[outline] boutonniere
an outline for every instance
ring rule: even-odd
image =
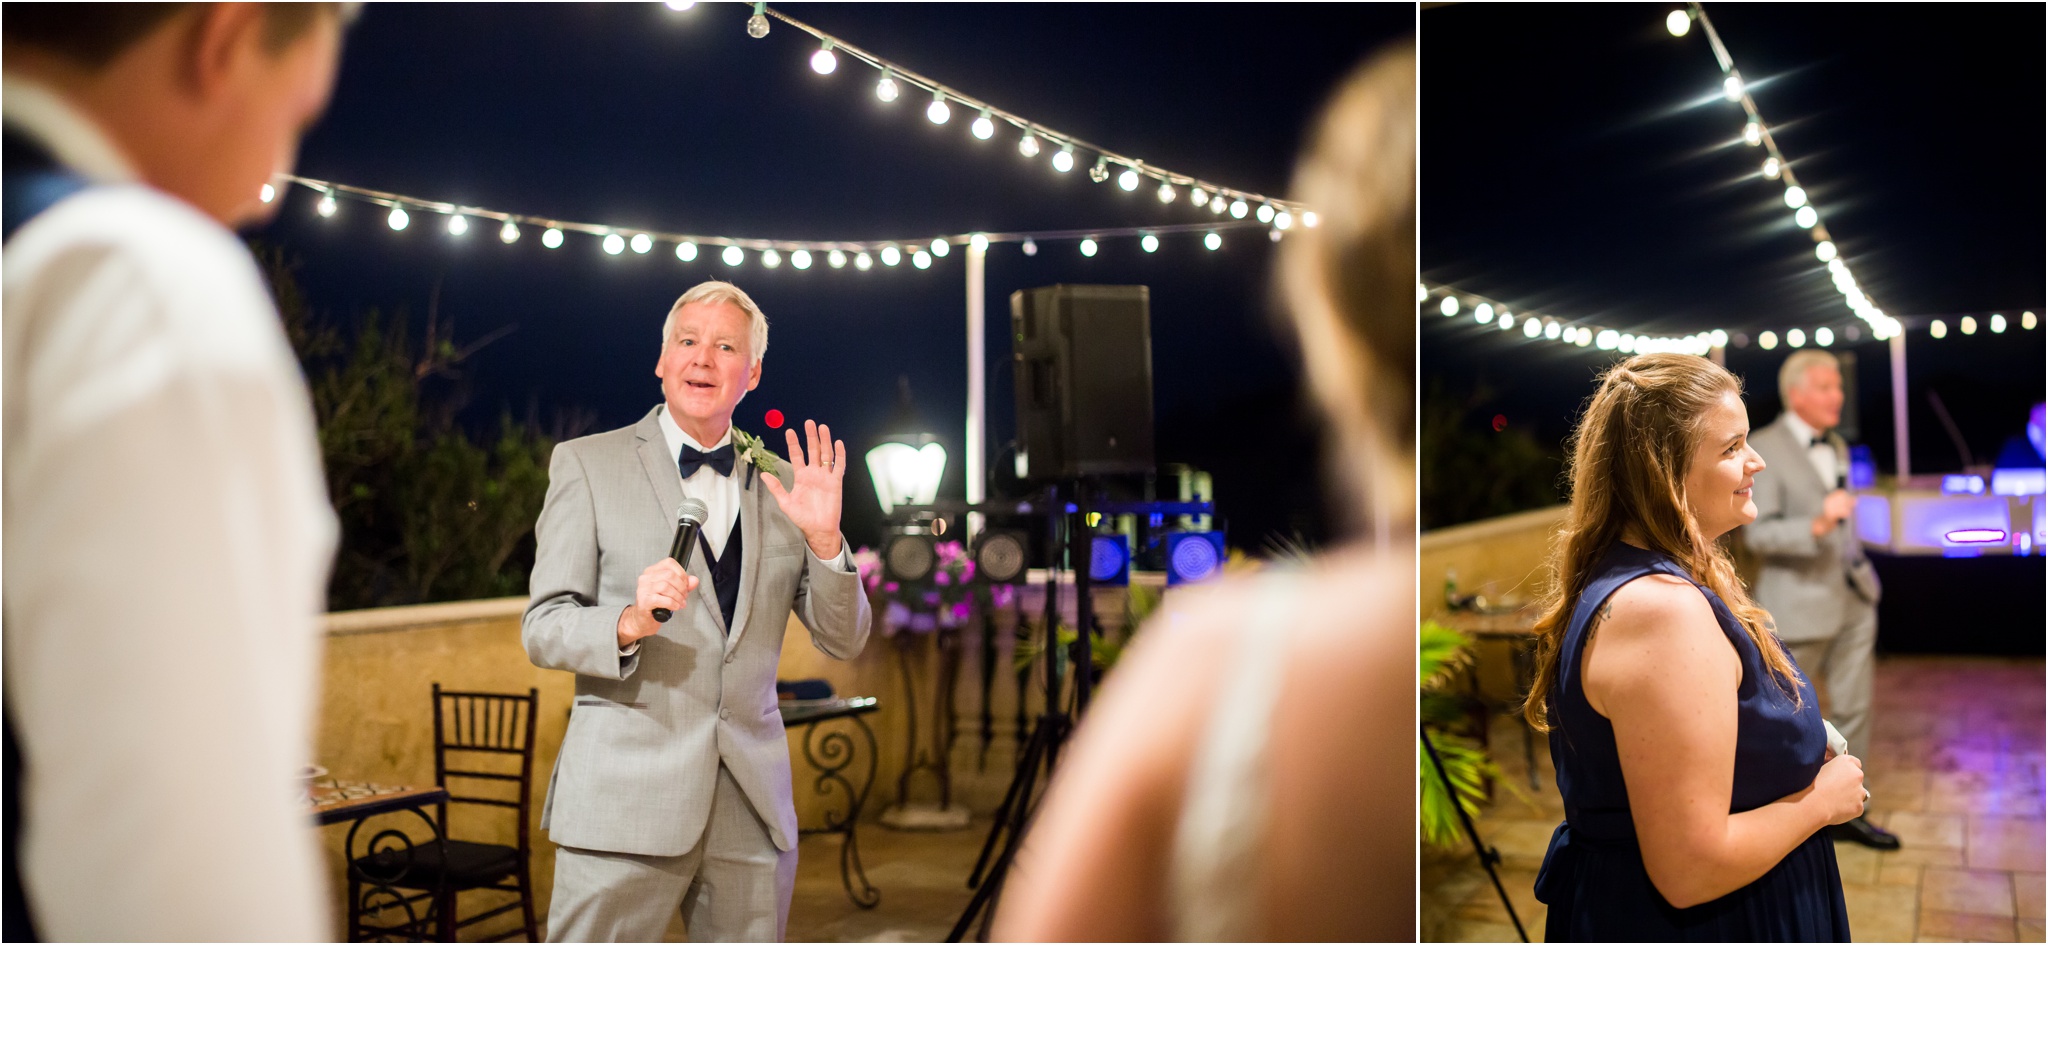
[[[762,471],[774,472],[781,478],[777,467],[778,457],[767,448],[763,439],[746,433],[735,426],[732,430],[733,443],[740,457],[754,467],[749,473],[744,485],[747,490],[751,488],[755,472]]]

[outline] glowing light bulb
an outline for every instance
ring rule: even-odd
[[[1760,145],[1762,140],[1762,127],[1757,121],[1751,120],[1745,124],[1742,134],[1743,139],[1746,144],[1752,146]]]
[[[1815,249],[1816,257],[1823,262],[1834,261],[1837,257],[1837,247],[1829,240],[1822,240],[1816,244]]]
[[[261,202],[267,204],[273,201],[276,197],[276,190],[270,183],[264,183],[259,190],[259,197]]]
[[[1573,326],[1564,326],[1562,333],[1562,339],[1568,342],[1575,342],[1577,337],[1577,328]]]
[[[1063,148],[1053,156],[1051,163],[1054,169],[1061,173],[1071,172],[1075,164],[1075,156],[1070,146]]]
[[[1929,332],[1930,336],[1936,339],[1942,339],[1946,337],[1947,333],[1947,325],[1941,320],[1938,319],[1931,322],[1929,326]],[[1873,334],[1877,333],[1874,329]]]
[[[842,251],[838,249],[832,249],[827,256],[827,262],[829,266],[835,269],[843,268],[847,262],[847,255]]]
[[[820,47],[810,58],[810,66],[818,75],[828,75],[835,71],[837,66],[837,58],[832,52],[831,43],[827,41],[822,43]]]
[[[936,238],[931,241],[929,249],[931,254],[937,257],[944,257],[948,255],[950,251],[950,245],[947,240],[940,238]]]
[[[625,244],[624,238],[615,233],[606,235],[601,245],[607,254],[615,255],[619,254],[624,250]]]
[[[1687,34],[1691,28],[1692,20],[1689,12],[1682,10],[1673,10],[1667,16],[1665,23],[1668,32],[1675,37],[1681,37]]]
[[[1831,346],[1835,340],[1832,330],[1826,327],[1816,328],[1813,338],[1816,345],[1823,348]]]
[[[694,242],[685,241],[678,244],[675,251],[677,258],[684,262],[692,262],[698,257],[698,247]]]
[[[653,242],[652,238],[644,233],[633,235],[629,244],[634,253],[645,254],[651,250]]]
[[[870,255],[865,252],[860,252],[856,254],[854,261],[855,267],[860,271],[868,271],[873,266],[873,261]]]
[[[499,237],[503,243],[510,244],[515,242],[520,238],[521,232],[517,224],[506,220],[501,226]]]
[[[1512,314],[1506,311],[1502,311],[1499,315],[1497,321],[1497,327],[1502,331],[1511,331],[1515,326],[1515,320]]]
[[[1522,330],[1525,337],[1533,339],[1541,336],[1543,325],[1537,317],[1528,317],[1523,321]]]
[[[1027,158],[1035,157],[1040,151],[1041,147],[1039,141],[1034,135],[1027,133],[1020,139],[1018,148],[1021,155]]]
[[[1021,245],[1021,251],[1027,256],[1035,256],[1038,251],[1038,248],[1034,240],[1027,238]]]
[[[1281,231],[1277,229],[1270,229],[1268,234],[1269,240],[1276,243],[1281,241],[1283,235]]]
[[[1558,339],[1561,335],[1561,327],[1557,322],[1551,321],[1544,326],[1543,332],[1545,337],[1552,340]]]
[[[935,92],[933,102],[927,107],[926,114],[929,121],[937,125],[945,124],[950,118],[951,111],[942,94]]]
[[[2031,330],[2037,326],[2038,321],[2035,313],[2031,311],[2026,311],[2022,313],[2021,323],[2022,329]]]
[[[970,236],[970,241],[969,243],[971,251],[978,254],[985,253],[989,245],[989,238],[984,234],[977,233]]]
[[[1989,319],[1989,328],[1992,333],[2003,333],[2007,326],[2006,320],[2002,314],[1994,314]]]
[[[1138,172],[1134,169],[1127,168],[1119,175],[1118,182],[1119,188],[1125,191],[1133,191],[1138,187],[1140,180]]]
[[[387,219],[387,223],[392,230],[397,231],[405,229],[409,223],[409,214],[401,207],[394,205]]]
[[[1809,205],[1800,207],[1795,213],[1795,223],[1802,228],[1813,228],[1817,223],[1818,218],[1816,209]]]
[[[1222,244],[1222,238],[1219,233],[1212,231],[1206,234],[1203,241],[1205,248],[1212,251],[1218,250]]]
[[[1785,334],[1785,342],[1790,348],[1797,349],[1803,347],[1806,339],[1802,330],[1795,328]]]
[[[1489,303],[1481,302],[1474,308],[1473,313],[1476,322],[1483,325],[1491,323],[1494,317],[1494,311]]]
[[[911,260],[914,266],[920,270],[927,269],[931,266],[932,262],[931,254],[923,250],[918,250],[913,252]]]
[[[1762,163],[1762,174],[1767,179],[1777,179],[1782,172],[1782,165],[1776,157],[1769,157]]]
[[[901,261],[901,252],[895,245],[884,246],[879,253],[880,259],[884,265],[894,267]]]
[[[1958,325],[1959,329],[1965,335],[1973,335],[1977,330],[1978,325],[1973,317],[1969,316],[1964,316],[1960,321]]]
[[[1271,205],[1262,203],[1256,213],[1257,219],[1263,223],[1271,222],[1275,212]]]
[[[1807,204],[1807,195],[1801,186],[1791,185],[1784,191],[1784,202],[1788,208],[1796,209]]]
[[[338,211],[338,202],[332,193],[324,194],[316,205],[316,211],[322,218],[330,218]]]
[[[1096,241],[1092,238],[1082,239],[1079,245],[1080,251],[1084,257],[1094,257],[1098,249]]]
[[[1778,336],[1773,332],[1767,330],[1758,335],[1758,343],[1759,347],[1766,351],[1773,350],[1777,347],[1778,341]]]
[[[1140,242],[1141,249],[1145,252],[1150,253],[1156,252],[1159,246],[1159,241],[1156,235],[1148,234],[1142,236]]]
[[[1446,317],[1455,317],[1458,313],[1460,304],[1454,295],[1445,295],[1441,300],[1439,307],[1442,315]]]
[[[971,125],[971,132],[977,139],[986,140],[992,138],[995,130],[994,123],[985,110]]]
[[[1625,333],[1619,336],[1617,344],[1618,350],[1624,353],[1629,353],[1637,351],[1639,341],[1647,344],[1647,338],[1641,339],[1632,334]]]
[[[729,245],[721,253],[721,258],[726,265],[734,267],[740,266],[744,262],[745,254],[741,248],[735,245]]]
[[[1274,212],[1272,223],[1276,229],[1285,230],[1291,227],[1293,223],[1293,215],[1289,212],[1282,210]]]
[[[764,13],[757,10],[749,19],[746,24],[746,30],[749,36],[756,39],[763,38],[769,34],[770,28],[768,20]]]
[[[1227,202],[1224,196],[1217,194],[1212,197],[1207,208],[1214,214],[1222,214],[1227,206]]]
[[[1724,97],[1731,102],[1739,101],[1743,94],[1743,84],[1739,76],[1730,74],[1724,81],[1722,87]]]
[[[1175,199],[1177,195],[1176,191],[1172,185],[1162,180],[1156,195],[1162,203],[1170,203]]]
[[[1197,207],[1205,206],[1208,202],[1209,196],[1207,192],[1199,186],[1194,186],[1190,192],[1190,200],[1193,205]]]
[[[1725,348],[1729,341],[1729,336],[1725,330],[1721,329],[1716,329],[1711,332],[1709,340],[1712,347],[1719,348]]]
[[[561,229],[554,227],[550,227],[542,234],[542,244],[549,249],[557,249],[564,243],[564,235]]]
[[[695,0],[665,0],[665,6],[670,10],[679,12],[689,10],[695,6]]]
[[[773,269],[780,266],[782,259],[779,253],[773,249],[761,250],[760,259],[764,268]]]
[[[1232,218],[1243,220],[1249,211],[1248,205],[1244,199],[1240,198],[1232,201],[1229,208],[1229,212]]]
[[[877,83],[875,90],[876,98],[885,103],[893,103],[899,96],[900,92],[897,84],[892,77],[885,74]]]
[[[1609,351],[1615,350],[1619,342],[1619,335],[1611,329],[1603,329],[1596,336],[1594,340],[1597,347],[1602,350]]]
[[[1304,227],[1311,228],[1316,227],[1319,221],[1318,215],[1313,211],[1303,211],[1300,217],[1301,223]]]
[[[467,218],[460,214],[453,214],[447,222],[447,230],[451,235],[458,236],[464,235],[468,229],[469,224]]]

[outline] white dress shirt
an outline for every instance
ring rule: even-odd
[[[1811,442],[1819,433],[1795,413],[1788,409],[1784,412],[1787,427],[1803,446],[1807,446],[1806,455],[1827,490],[1836,488],[1841,475],[1841,466],[1835,449],[1831,443],[1825,441],[1816,445]]]
[[[722,558],[739,511],[741,474],[745,464],[736,454],[735,464],[730,475],[722,475],[708,465],[700,467],[689,477],[680,479],[683,497],[698,499],[706,505],[708,516],[700,531],[714,555]],[[671,461],[677,461],[685,445],[707,452],[733,444],[731,425],[712,446],[705,446],[682,430],[668,408],[659,411],[658,421],[667,444]]]
[[[118,146],[55,93],[9,76],[0,90],[8,123],[94,182],[23,226],[4,249],[4,509],[7,712],[26,761],[21,876],[40,935],[54,940],[320,940],[333,935],[317,839],[301,792],[319,686],[326,582],[336,540],[306,388],[257,267],[235,235],[185,203],[136,182]]]

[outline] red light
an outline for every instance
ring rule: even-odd
[[[1507,424],[1507,420],[1504,415],[1498,414],[1493,417],[1491,424],[1494,431],[1499,432],[1503,431]]]
[[[779,429],[783,426],[785,418],[782,412],[777,409],[770,409],[766,412],[764,420],[771,429]]]

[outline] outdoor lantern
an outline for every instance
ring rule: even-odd
[[[893,514],[899,506],[931,504],[935,501],[945,469],[947,454],[937,435],[923,431],[915,421],[907,376],[899,379],[899,403],[888,434],[866,454],[866,463],[884,512]]]

